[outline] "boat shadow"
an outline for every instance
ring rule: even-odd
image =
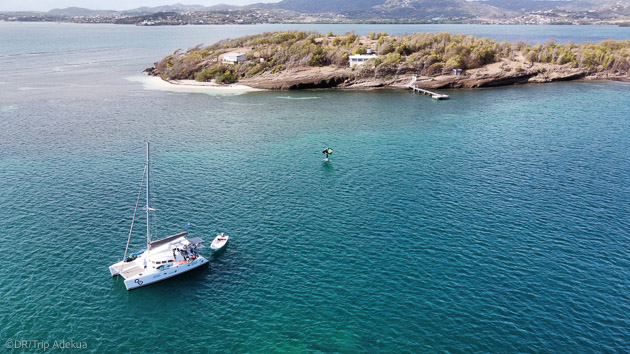
[[[225,253],[227,248],[228,248],[229,242],[225,244],[225,246],[220,249],[216,251],[213,251],[210,261],[218,260],[219,257]]]

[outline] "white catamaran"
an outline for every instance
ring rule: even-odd
[[[151,236],[149,220],[149,212],[155,210],[150,208],[149,203],[149,144],[147,141],[146,150],[147,155],[145,168],[146,188],[147,248],[126,256],[129,245],[129,239],[123,260],[110,266],[109,269],[112,276],[122,275],[127,290],[131,290],[139,287],[148,285],[186,272],[208,263],[207,259],[196,252],[204,248],[201,238],[186,238],[188,233],[184,232],[155,241],[151,241]],[[133,228],[133,220],[129,235],[130,239]],[[136,212],[138,205],[136,201]],[[136,214],[134,210],[134,220]],[[140,192],[138,196],[139,202]]]

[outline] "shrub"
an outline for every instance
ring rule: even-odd
[[[443,70],[444,65],[441,63],[434,63],[428,68],[426,73],[430,75],[432,75],[441,74]]]
[[[385,54],[391,53],[395,51],[395,45],[394,47],[393,43],[383,43],[380,47],[379,45],[378,53],[381,55],[387,55]]]
[[[238,77],[235,73],[230,70],[227,70],[216,78],[216,82],[222,84],[233,83],[237,81],[238,81]]]
[[[352,50],[352,54],[365,54],[367,53],[367,49],[364,45],[360,46],[359,47]]]
[[[325,64],[326,60],[326,56],[324,51],[321,47],[317,47],[312,53],[308,62],[309,67],[310,66],[322,66]]]
[[[262,64],[257,64],[249,69],[245,75],[245,77],[252,77],[262,72],[266,69],[266,66]]]
[[[446,66],[450,68],[462,68],[463,70],[463,62],[461,57],[459,56],[455,56],[451,58],[446,62]]]
[[[203,82],[212,81],[210,80],[214,79],[215,74],[211,68],[208,68],[204,69],[200,72],[196,74],[195,79],[196,81]]]
[[[535,50],[531,50],[525,55],[525,59],[530,62],[533,63],[537,61],[538,59],[538,55],[536,51]]]
[[[345,38],[341,41],[341,45],[348,47],[350,47],[358,38],[358,36],[356,34],[352,33],[348,34],[347,34]]]

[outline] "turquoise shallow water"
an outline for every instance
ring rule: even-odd
[[[41,54],[28,50],[5,56],[0,102],[0,251],[0,340],[83,341],[93,351],[297,352],[570,351],[627,351],[630,347],[630,196],[630,105],[628,83],[570,83],[450,92],[452,99],[441,103],[409,92],[344,92],[336,91],[264,92],[228,96],[148,91],[127,79],[174,47],[175,34],[163,44],[146,41],[100,47],[88,39],[71,51],[60,49]],[[208,240],[222,230],[232,237],[225,252],[213,258],[209,267],[129,293],[120,280],[110,278],[106,267],[121,258],[142,173],[146,137],[153,141],[152,185],[157,212],[153,231],[159,237],[184,230]],[[134,235],[134,250],[143,246],[142,216]],[[323,163],[321,151],[326,145],[335,148],[330,164]],[[114,43],[103,27],[85,27]],[[135,32],[134,26],[115,30]]]

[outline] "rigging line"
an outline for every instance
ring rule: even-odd
[[[122,273],[122,269],[124,266],[124,261],[126,258],[127,253],[134,224],[140,197],[141,196],[142,188],[147,168],[147,165],[145,164],[143,175],[140,188],[137,199],[132,220],[131,228],[129,234],[125,252],[123,259],[123,267],[121,267],[121,269],[120,273]]]

